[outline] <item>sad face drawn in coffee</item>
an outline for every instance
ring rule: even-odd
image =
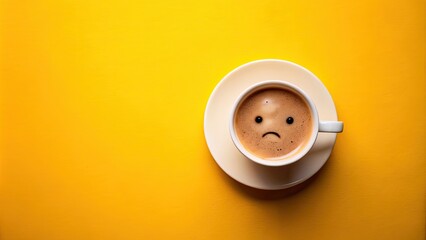
[[[298,149],[306,143],[312,130],[312,120],[309,108],[305,101],[295,93],[283,89],[273,88],[256,92],[247,97],[239,106],[235,119],[235,128],[237,135],[244,147],[253,154],[265,159],[270,159],[279,158],[289,153]]]

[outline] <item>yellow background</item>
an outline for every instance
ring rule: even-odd
[[[425,1],[370,0],[358,1],[228,1],[110,1],[106,0],[84,1],[24,1],[2,0],[0,7],[1,114],[0,129],[0,236],[1,240],[24,239],[229,239],[425,239],[425,157],[426,87],[425,58],[426,26]],[[203,133],[203,114],[210,93],[225,74],[241,64],[263,58],[287,59],[307,67],[322,80],[334,98],[340,119],[345,122],[345,132],[339,135],[331,158],[320,173],[300,190],[269,192],[250,189],[233,181],[216,165],[207,148]]]

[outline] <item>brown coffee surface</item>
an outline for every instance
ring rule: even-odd
[[[235,118],[235,128],[237,136],[244,147],[253,154],[264,159],[271,160],[281,158],[290,153],[298,151],[306,144],[310,137],[313,125],[312,118],[309,107],[305,101],[297,94],[289,90],[274,88],[269,89],[260,90],[250,95],[242,102],[237,110]]]

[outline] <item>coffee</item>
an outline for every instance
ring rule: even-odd
[[[313,127],[313,122],[311,112],[309,107],[305,100],[298,94],[290,90],[279,88],[266,88],[268,89],[259,90],[246,97],[239,105],[234,118],[234,127],[239,140],[246,149],[253,154],[261,158],[269,160],[279,159],[297,152],[308,142],[311,136]]]

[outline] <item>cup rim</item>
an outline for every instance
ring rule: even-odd
[[[299,160],[303,157],[310,151],[314,144],[316,140],[318,135],[319,125],[319,118],[317,110],[315,105],[313,101],[302,89],[295,85],[287,82],[283,80],[266,80],[250,86],[240,94],[234,103],[231,112],[230,120],[229,125],[229,131],[233,142],[237,149],[245,156],[249,159],[260,165],[276,167],[287,165],[291,164]],[[240,141],[235,131],[235,115],[238,108],[242,102],[247,97],[254,92],[268,87],[273,87],[284,88],[289,89],[299,94],[305,101],[308,105],[310,109],[313,120],[313,124],[312,133],[309,140],[303,148],[303,149],[293,155],[277,160],[266,160],[259,157],[247,151]]]

